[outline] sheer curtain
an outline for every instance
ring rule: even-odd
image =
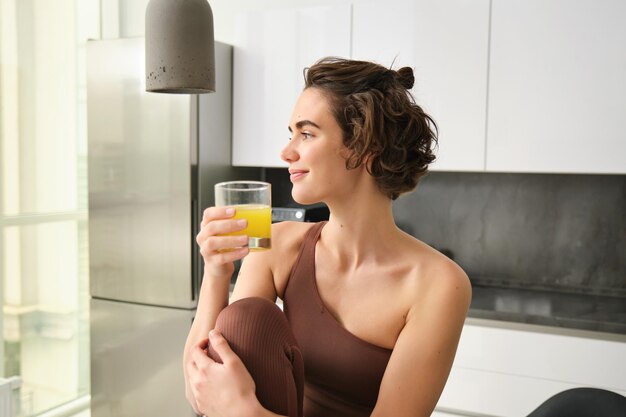
[[[86,38],[98,38],[100,34],[100,0],[0,0],[0,293],[3,304],[1,315],[3,344],[0,348],[0,377],[20,376],[22,380],[21,401],[23,416],[35,415],[89,393],[89,371],[87,207],[85,45]]]

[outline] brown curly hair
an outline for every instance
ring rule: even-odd
[[[305,88],[317,88],[329,99],[331,110],[343,132],[343,142],[350,153],[346,160],[346,169],[353,169],[365,163],[368,171],[374,178],[380,190],[394,201],[399,195],[414,190],[419,180],[427,171],[428,165],[436,159],[432,149],[437,143],[437,126],[433,119],[422,110],[408,90],[412,88],[414,83],[413,69],[405,66],[396,71],[371,62],[352,60],[327,56],[304,70]]]

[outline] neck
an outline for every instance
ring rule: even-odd
[[[371,261],[378,261],[387,257],[394,246],[401,233],[394,223],[391,200],[380,193],[367,193],[362,197],[356,196],[346,203],[345,199],[340,203],[328,202],[331,215],[328,224],[324,227],[322,236],[324,245],[337,259],[339,263],[348,267],[357,267]]]

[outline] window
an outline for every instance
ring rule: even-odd
[[[89,318],[87,208],[87,155],[85,51],[85,39],[100,37],[100,0],[0,0],[0,293],[3,304],[0,319],[4,342],[0,349],[0,377],[18,375],[22,378],[21,399],[21,415],[28,416],[45,411],[89,393]]]

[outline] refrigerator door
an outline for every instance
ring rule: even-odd
[[[192,259],[192,250],[197,250],[193,239],[192,210],[196,212],[192,185],[197,181],[192,177],[197,172],[192,163],[192,148],[197,147],[197,129],[192,124],[191,108],[196,97],[188,95],[146,93],[144,75],[144,39],[138,38],[87,42],[89,204],[90,288],[92,297],[192,309],[195,305],[193,272],[198,266]]]
[[[158,416],[191,417],[196,415],[186,400],[182,364],[183,348],[194,310],[154,307],[114,301],[91,299],[91,416],[96,417],[153,417]]]

